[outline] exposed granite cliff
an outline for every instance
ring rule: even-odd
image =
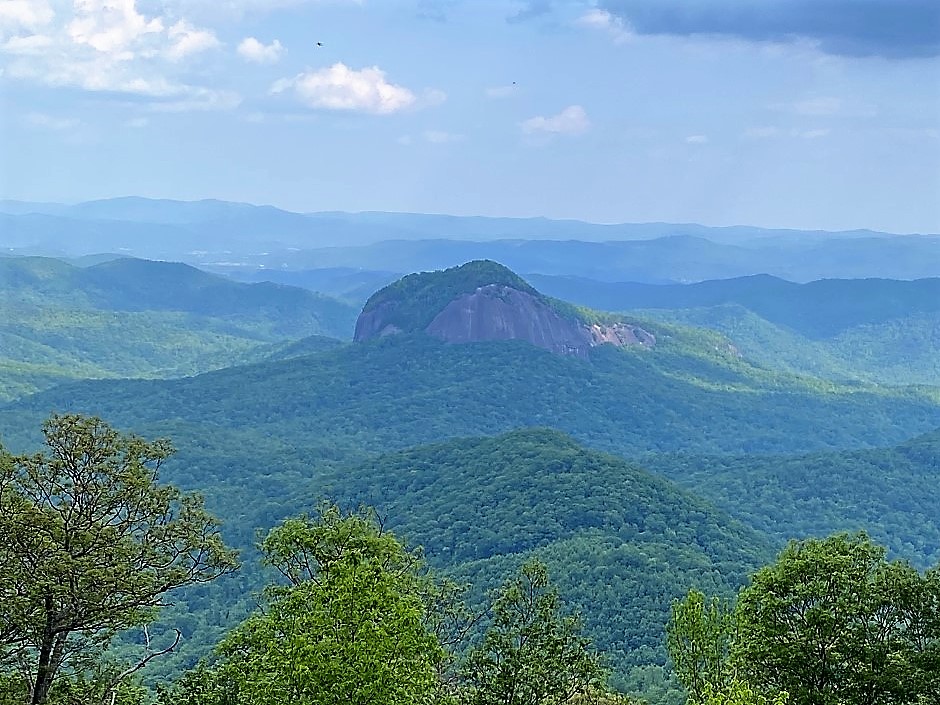
[[[357,322],[354,340],[362,341],[399,333],[421,331],[450,343],[465,343],[500,340],[523,340],[554,353],[587,357],[590,348],[603,344],[652,347],[655,343],[655,336],[638,326],[611,316],[601,322],[589,319],[578,309],[540,294],[509,270],[493,262],[471,262],[463,266],[444,271],[409,276],[376,293],[366,304]]]

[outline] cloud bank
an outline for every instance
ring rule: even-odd
[[[16,79],[95,92],[135,94],[153,99],[155,108],[169,110],[228,108],[237,105],[240,99],[235,93],[186,84],[180,77],[192,57],[220,47],[221,43],[212,31],[197,27],[184,18],[145,14],[138,9],[135,0],[80,0],[52,5],[45,0],[11,0],[0,4],[0,59],[7,75]]]
[[[636,34],[685,36],[698,34],[734,37],[750,41],[786,42],[800,39],[812,41],[825,53],[857,57],[877,56],[894,59],[940,56],[940,2],[936,0],[766,0],[745,2],[741,0],[601,0],[599,7],[619,18]]]

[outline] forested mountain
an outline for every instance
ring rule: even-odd
[[[242,285],[183,264],[119,258],[80,268],[52,258],[3,257],[0,262],[0,399],[9,399],[71,379],[107,377],[176,377],[265,357],[282,342],[313,334],[344,337],[351,335],[355,311],[339,301],[301,289],[271,284]]]
[[[186,591],[167,614],[164,628],[179,624],[187,644],[157,669],[166,676],[190,665],[251,609],[262,579],[252,547],[257,532],[328,497],[349,505],[369,503],[411,544],[422,543],[433,565],[474,584],[478,595],[534,555],[547,562],[568,600],[583,611],[589,632],[612,659],[618,683],[674,703],[680,698],[664,667],[663,628],[671,601],[693,586],[727,596],[788,537],[865,527],[898,554],[926,565],[940,556],[935,494],[940,398],[936,389],[843,385],[755,366],[722,334],[652,320],[603,314],[546,296],[511,271],[489,261],[402,279],[371,296],[360,319],[378,321],[374,333],[349,344],[321,336],[323,299],[285,286],[237,284],[182,265],[117,259],[83,268],[48,259],[5,258],[3,286],[20,298],[2,304],[23,314],[8,327],[30,332],[30,310],[70,321],[78,315],[99,316],[124,334],[87,336],[112,346],[111,355],[128,355],[128,321],[139,315],[156,332],[162,315],[192,324],[191,333],[223,330],[253,346],[238,354],[261,361],[174,379],[112,379],[69,382],[0,406],[0,439],[13,451],[35,448],[41,422],[52,411],[98,415],[123,430],[171,438],[180,451],[160,469],[165,480],[205,495],[207,508],[223,518],[225,539],[245,550],[242,574]],[[809,303],[780,303],[771,292],[798,285],[763,279],[702,285],[703,289],[751,290],[755,307],[814,334],[894,315],[892,300],[931,316],[931,304],[902,287],[875,307],[833,307],[825,291]],[[566,324],[587,328],[629,324],[648,336],[647,344],[609,345],[601,338],[576,355],[533,345],[523,325],[535,309]],[[448,337],[432,324],[457,301],[473,315],[456,321],[473,330],[497,309],[506,339]],[[468,302],[485,290],[504,308],[475,307]],[[815,303],[817,318],[801,318],[800,307]],[[70,341],[49,346],[67,352]]]
[[[616,672],[634,686],[665,664],[661,627],[667,620],[672,599],[684,596],[690,587],[706,585],[709,592],[732,594],[750,571],[767,560],[773,551],[764,537],[727,518],[696,497],[618,457],[587,450],[562,433],[544,428],[513,432],[493,438],[462,439],[379,456],[364,463],[327,473],[320,480],[321,493],[353,506],[363,503],[376,507],[393,531],[424,548],[430,561],[481,588],[494,586],[521,563],[534,556],[545,560],[569,603],[584,614],[586,630],[611,660]]]
[[[823,536],[838,532],[866,530],[895,554],[924,567],[940,564],[940,504],[938,500],[938,478],[940,474],[940,429],[890,448],[813,453],[782,457],[741,456],[735,457],[701,457],[681,455],[665,455],[646,458],[644,462],[650,468],[676,481],[710,500],[747,524],[782,542],[794,536]]]
[[[880,445],[897,442],[940,425],[940,404],[926,392],[836,386],[770,374],[737,358],[721,338],[661,326],[651,327],[658,340],[655,349],[595,347],[589,360],[561,357],[516,340],[452,346],[417,333],[344,346],[309,356],[227,369],[183,379],[152,381],[116,380],[67,384],[27,398],[0,413],[20,426],[24,412],[43,415],[51,409],[95,413],[131,429],[175,419],[203,428],[208,437],[214,428],[244,429],[297,443],[300,438],[374,452],[457,436],[494,434],[522,426],[553,426],[596,447],[624,453],[696,449],[700,452],[783,452]]]
[[[940,346],[940,278],[903,281],[880,279],[822,280],[799,284],[764,275],[683,285],[656,285],[622,282],[603,282],[581,278],[531,275],[530,280],[547,293],[579,304],[611,311],[625,311],[662,321],[713,329],[729,337],[745,358],[769,368],[839,380],[858,380],[890,384],[917,384],[940,385],[940,359],[935,352]]]

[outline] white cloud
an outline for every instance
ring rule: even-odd
[[[46,0],[3,0],[0,4],[0,37],[9,31],[36,30],[50,24],[56,15]]]
[[[269,46],[264,44],[254,37],[247,37],[238,45],[237,50],[238,54],[248,61],[259,63],[265,63],[272,64],[277,62],[286,50],[276,38]]]
[[[180,20],[167,31],[172,44],[166,49],[166,54],[170,60],[177,62],[190,55],[218,47],[222,45],[212,31],[197,29],[184,20]]]
[[[270,93],[277,94],[292,89],[298,99],[310,107],[334,110],[360,111],[376,114],[391,114],[412,106],[416,101],[416,95],[406,88],[385,81],[385,72],[375,66],[356,71],[341,63],[337,63],[328,68],[299,74],[292,78],[278,80],[271,86]]]
[[[708,136],[702,135],[690,135],[685,138],[686,143],[693,144],[705,144],[709,142]]]
[[[592,8],[579,17],[576,21],[577,25],[590,29],[606,32],[617,43],[625,42],[631,38],[631,34],[626,25],[622,19],[613,15],[609,12],[598,8]]]
[[[4,53],[27,56],[32,55],[38,55],[46,51],[52,46],[54,42],[52,38],[43,34],[35,34],[27,36],[16,36],[12,37],[4,43],[0,47]]]
[[[133,58],[131,51],[146,35],[162,33],[165,28],[161,18],[148,18],[137,11],[135,0],[74,0],[75,17],[66,25],[66,32],[75,44],[87,45],[102,53],[116,55],[122,59]]]
[[[14,20],[17,24],[16,35],[0,42],[0,60],[6,58],[5,75],[18,80],[38,82],[49,86],[78,88],[86,91],[136,94],[154,99],[160,108],[190,106],[194,109],[231,107],[240,100],[234,93],[188,84],[185,79],[186,59],[221,45],[212,31],[197,27],[182,17],[147,14],[139,9],[136,0],[60,0],[54,14],[45,0],[33,0],[24,4],[16,0],[0,1],[0,32]]]
[[[524,133],[571,134],[579,134],[585,132],[591,125],[585,110],[579,105],[571,105],[566,108],[556,115],[548,117],[538,116],[528,119],[521,123],[521,127]]]

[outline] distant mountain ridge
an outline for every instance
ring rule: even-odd
[[[527,275],[544,292],[581,305],[616,311],[626,311],[645,319],[712,329],[728,337],[747,359],[770,368],[842,381],[853,380],[897,385],[918,384],[940,386],[940,277],[907,281],[880,279],[822,280],[799,284],[764,275],[681,285],[653,285],[631,282],[603,282],[577,277]]]
[[[940,277],[906,281],[873,278],[861,280],[834,279],[795,283],[768,275],[756,275],[725,280],[713,280],[682,285],[655,285],[633,282],[597,282],[578,277],[555,277],[532,275],[531,279],[548,294],[582,305],[609,311],[621,311],[647,309],[686,309],[738,304],[773,322],[815,338],[829,337],[853,326],[881,323],[915,314],[940,312]]]
[[[0,250],[10,254],[39,254],[74,257],[105,252],[117,252],[138,257],[179,260],[217,272],[243,275],[246,271],[262,269],[284,271],[324,268],[370,269],[402,273],[447,268],[474,259],[499,260],[516,271],[579,276],[608,281],[685,282],[767,273],[797,282],[823,278],[886,277],[906,279],[940,276],[940,235],[895,235],[862,230],[839,232],[784,230],[744,226],[712,227],[693,224],[645,223],[600,224],[539,218],[497,218],[398,213],[295,213],[273,207],[211,200],[189,202],[128,197],[70,205],[0,201]]]
[[[448,343],[466,343],[502,340],[522,340],[557,354],[568,354],[586,358],[590,349],[600,344],[654,346],[655,335],[623,318],[576,308],[564,302],[542,295],[512,271],[497,263],[486,260],[470,262],[448,270],[409,275],[375,293],[366,303],[357,321],[354,340],[358,342],[403,333],[423,332]]]

